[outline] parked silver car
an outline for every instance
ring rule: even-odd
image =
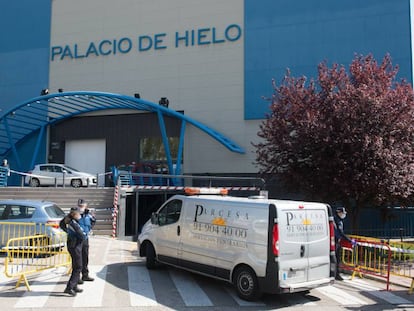
[[[61,164],[50,163],[48,164],[40,164],[36,165],[32,171],[27,173],[31,174],[25,177],[25,183],[33,187],[45,186],[62,185],[64,180],[65,186],[71,186],[77,188],[82,187],[93,186],[97,186],[97,176],[87,173],[81,172],[74,168]]]
[[[59,227],[59,222],[65,215],[64,211],[54,203],[50,202],[30,200],[0,200],[0,247],[4,247],[9,239],[37,235],[48,235],[48,241],[44,244],[51,245],[57,243],[61,245],[64,241],[64,236],[62,237],[63,232]]]

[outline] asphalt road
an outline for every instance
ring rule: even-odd
[[[258,302],[247,302],[239,299],[230,284],[172,268],[164,267],[151,271],[147,270],[143,259],[138,258],[134,242],[95,236],[90,240],[90,270],[96,281],[83,284],[84,292],[74,297],[70,297],[63,293],[68,278],[64,268],[51,269],[28,277],[32,291],[27,291],[25,285],[15,289],[16,279],[6,278],[4,274],[4,257],[1,257],[0,292],[1,310],[59,310],[106,310],[110,311],[143,310],[153,311],[158,310],[308,310],[414,310],[414,295],[408,295],[408,288],[393,286],[390,292],[384,291],[385,285],[380,282],[364,279],[345,280],[332,286],[318,288],[309,292],[284,295],[266,295]]]

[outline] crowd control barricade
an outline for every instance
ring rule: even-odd
[[[385,244],[389,245],[391,253],[390,262],[390,275],[405,278],[411,279],[411,284],[409,292],[411,294],[414,288],[414,244],[406,242],[389,240]],[[356,240],[363,242],[371,243],[372,241],[379,242],[382,240],[374,238],[369,237],[353,236]]]
[[[10,278],[18,278],[15,288],[18,288],[23,281],[28,290],[31,290],[27,277],[29,275],[38,273],[48,269],[51,269],[64,266],[71,267],[71,259],[66,247],[66,234],[63,232],[52,237],[47,235],[35,235],[9,239],[4,249],[7,254],[5,261],[5,275]]]
[[[361,277],[364,275],[371,275],[379,278],[383,278],[386,282],[386,290],[390,289],[391,262],[392,254],[391,246],[383,241],[363,239],[356,239],[357,244],[353,246],[348,242],[341,242],[341,264],[338,266],[344,270],[352,271],[352,280],[357,273]]]
[[[1,221],[0,224],[0,252],[6,252],[5,246],[10,239],[15,238],[31,236],[36,235],[45,235],[52,240],[55,235],[59,235],[63,232],[59,228],[59,223],[40,223],[18,222],[12,222],[14,221],[6,222]]]
[[[391,260],[391,275],[395,275],[397,276],[411,279],[411,285],[409,291],[410,295],[413,291],[414,287],[414,244],[405,242],[394,241],[390,241],[389,244],[391,248],[392,253]]]
[[[26,275],[52,268],[64,265],[70,265],[70,257],[65,249],[66,241],[66,233],[59,229],[58,223],[41,223],[11,222],[0,222],[0,252],[6,253],[5,266],[5,273],[7,277],[19,277],[16,287],[18,287],[22,281],[30,291],[30,287],[27,281]]]

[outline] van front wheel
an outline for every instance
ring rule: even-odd
[[[261,295],[258,287],[258,283],[256,275],[252,269],[248,267],[238,267],[234,274],[233,283],[236,288],[238,296],[243,299],[249,301],[253,301],[258,299]]]
[[[146,248],[146,265],[147,269],[154,269],[156,266],[156,254],[153,246],[151,243],[147,243]]]

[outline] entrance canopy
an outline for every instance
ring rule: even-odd
[[[33,98],[20,104],[3,114],[0,118],[0,155],[5,156],[11,152],[15,158],[17,166],[21,168],[21,162],[17,146],[26,139],[29,135],[38,135],[37,141],[33,155],[30,167],[33,167],[39,151],[42,139],[46,131],[48,125],[53,124],[68,118],[89,112],[112,109],[127,109],[145,111],[157,113],[169,170],[177,175],[181,173],[181,166],[185,129],[187,123],[192,125],[198,128],[219,142],[232,152],[241,153],[246,153],[243,149],[224,135],[201,123],[183,114],[161,105],[138,98],[112,93],[81,91],[75,92],[66,92],[51,94]],[[173,117],[181,120],[181,128],[179,145],[176,165],[174,170],[163,116]]]

